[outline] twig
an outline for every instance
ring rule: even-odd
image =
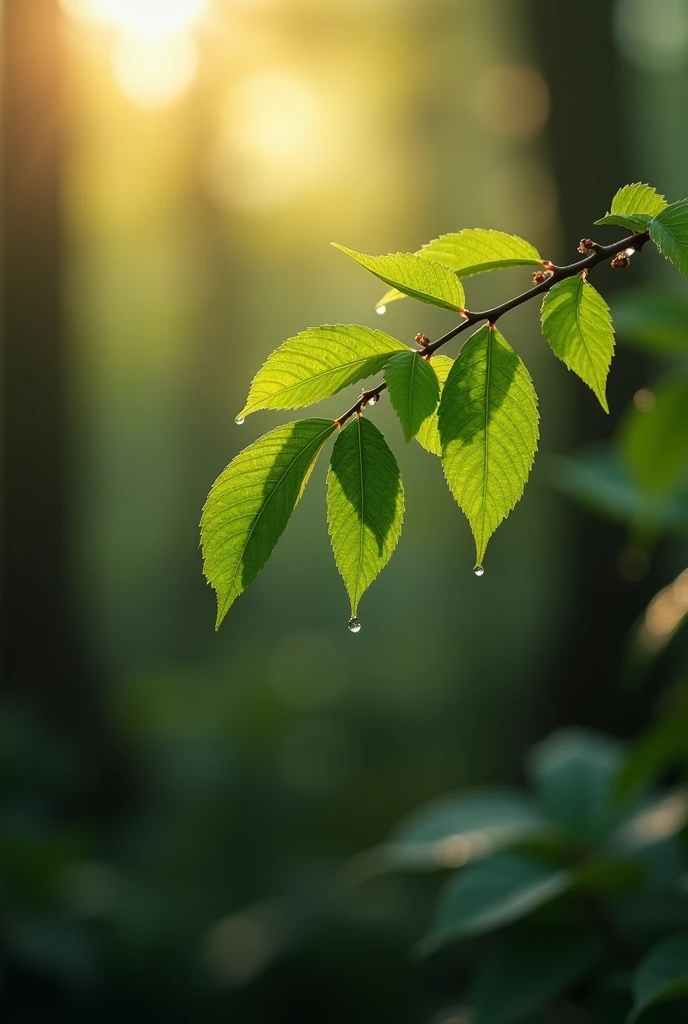
[[[603,246],[588,239],[581,240],[581,248],[591,250],[584,258],[566,266],[559,267],[547,261],[543,261],[542,266],[551,273],[544,280],[518,295],[488,310],[478,312],[462,311],[464,318],[460,324],[435,341],[418,347],[418,353],[429,360],[435,351],[470,327],[482,321],[494,325],[501,316],[537,296],[546,293],[556,284],[578,274],[586,276],[590,270],[606,260],[615,258],[629,250],[639,251],[649,239],[649,232],[636,233],[607,246]],[[388,384],[383,380],[375,387],[362,393],[356,403],[335,421],[340,429],[352,415],[359,415],[365,406],[375,403]]]

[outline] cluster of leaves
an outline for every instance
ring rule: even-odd
[[[439,458],[450,490],[467,517],[475,539],[478,576],[490,537],[521,497],[533,463],[539,434],[538,400],[528,370],[493,322],[510,308],[542,293],[542,328],[555,354],[591,388],[606,410],[606,381],[614,349],[614,333],[608,305],[587,279],[587,270],[614,253],[624,260],[649,237],[682,272],[688,275],[688,199],[670,205],[648,185],[631,185],[619,190],[601,223],[621,226],[636,233],[614,247],[581,246],[589,258],[565,268],[554,268],[525,240],[494,230],[468,229],[440,237],[417,252],[375,257],[343,249],[354,260],[390,287],[378,309],[405,295],[462,315],[462,323],[433,345],[422,337],[416,350],[378,330],[356,325],[322,326],[306,330],[274,351],[255,377],[238,421],[257,411],[307,407],[383,370],[385,380],[336,421],[312,417],[277,427],[238,454],[214,484],[202,513],[201,534],[205,572],[218,597],[217,625],[262,568],[286,526],[324,444],[337,432],[327,480],[327,516],[334,557],[350,598],[352,631],[360,629],[357,613],[361,595],[387,563],[399,539],[404,511],[404,493],[399,467],[381,432],[361,414],[386,387],[408,443],[412,437]],[[462,280],[476,274],[514,266],[536,267],[537,285],[503,306],[479,314],[466,312]],[[470,336],[455,360],[434,354],[436,347],[480,321],[487,321]]]
[[[550,1019],[542,1014],[564,997],[591,1011],[589,1019],[611,1024],[647,1019],[686,1020],[683,997],[688,995],[688,892],[684,886],[688,861],[682,832],[688,819],[688,793],[681,787],[657,796],[647,791],[649,779],[677,757],[676,730],[667,720],[628,752],[621,743],[603,735],[575,730],[554,734],[530,752],[527,769],[534,793],[492,789],[438,799],[403,821],[375,855],[380,869],[402,871],[451,870],[440,892],[431,929],[417,950],[426,956],[456,942],[472,943],[475,971],[465,997],[474,1024],[512,1024]],[[684,701],[681,723],[685,729],[688,703]],[[680,755],[686,757],[685,731]],[[678,1001],[655,1013],[653,1008]]]

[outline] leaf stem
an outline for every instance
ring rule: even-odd
[[[649,239],[649,231],[633,234],[607,246],[593,243],[595,249],[582,259],[568,265],[559,267],[547,261],[546,266],[553,271],[547,279],[514,297],[488,310],[477,312],[464,311],[464,318],[461,323],[435,341],[424,345],[417,351],[424,357],[429,358],[438,349],[470,327],[484,320],[493,326],[501,316],[537,296],[548,292],[553,286],[566,279],[579,274],[586,274],[599,264],[618,255],[629,248],[639,252]],[[340,429],[354,414],[360,414],[362,409],[373,400],[373,404],[388,385],[384,380],[371,389],[363,392],[355,404],[334,421]]]

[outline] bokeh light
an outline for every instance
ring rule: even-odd
[[[174,34],[191,25],[204,14],[208,6],[208,0],[61,0],[63,9],[70,15],[79,19],[99,22],[116,27],[134,34],[157,37]]]
[[[153,39],[125,33],[116,38],[112,52],[112,70],[115,81],[121,93],[137,105],[152,109],[168,106],[183,96],[193,82],[198,66],[198,56],[195,42],[187,32]]]

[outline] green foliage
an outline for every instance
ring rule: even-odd
[[[609,411],[606,396],[606,382],[614,350],[614,334],[609,308],[597,290],[579,275],[556,284],[545,296],[542,306],[542,322],[543,332],[555,354],[593,390],[605,411]]]
[[[688,853],[677,836],[686,823],[688,800],[683,792],[638,798],[639,789],[647,787],[667,763],[645,763],[639,779],[636,750],[602,734],[569,730],[552,735],[532,751],[528,765],[536,797],[512,791],[486,790],[438,799],[413,814],[394,830],[383,849],[389,870],[455,868],[440,889],[430,930],[419,946],[426,955],[456,943],[473,943],[479,968],[466,988],[465,999],[473,1024],[524,1024],[551,1017],[538,1015],[570,998],[579,1006],[582,998],[599,1024],[626,1020],[634,997],[633,1020],[651,1006],[688,993],[688,936],[678,935],[657,945],[657,937],[678,931],[688,915],[688,893],[683,882],[688,865]],[[609,977],[614,980],[614,999],[607,988]]]
[[[477,794],[459,795],[437,799],[399,824],[383,848],[384,860],[392,866],[423,870],[446,866],[458,866],[481,858],[498,849],[507,849],[522,842],[550,836],[552,832],[552,826],[535,801],[517,791],[505,790],[488,790]]]
[[[400,537],[404,510],[404,495],[398,464],[379,430],[369,421],[357,416],[340,434],[334,446],[327,481],[327,508],[328,524],[336,565],[343,579],[350,599],[352,617],[356,615],[361,596],[389,560]]]
[[[247,401],[237,418],[242,419],[254,412],[264,409],[292,409],[308,406],[382,370],[391,355],[396,352],[410,351],[404,345],[381,331],[355,325],[335,325],[312,328],[285,342],[271,354],[252,382]]]
[[[506,939],[495,952],[487,958],[470,990],[468,1000],[480,1024],[516,1024],[520,1021],[529,1020],[534,1013],[544,1007],[557,995],[570,989],[580,978],[585,976],[600,958],[603,948],[600,938],[591,931],[576,927],[553,929],[545,935],[536,933],[514,936]]]
[[[550,818],[571,836],[587,842],[597,839],[615,822],[618,809],[614,805],[614,780],[620,769],[622,758],[622,745],[607,737],[586,732],[572,731],[557,734],[534,749],[529,760],[529,773],[536,792]]]
[[[493,230],[479,229],[465,229],[457,233],[446,234],[426,244],[416,255],[439,263],[455,272],[461,278],[493,270],[519,266],[540,266],[542,262],[540,254],[530,243],[516,236]],[[404,297],[403,291],[391,288],[375,306],[379,308]]]
[[[664,495],[675,491],[678,485],[688,483],[688,378],[664,381],[654,390],[651,408],[644,410],[634,408],[624,423],[620,437],[621,450],[632,478],[645,490],[652,493]]]
[[[667,207],[651,221],[649,228],[651,238],[661,253],[677,267],[684,274],[688,276],[688,198]]]
[[[537,397],[530,377],[523,363],[497,329],[487,326],[479,329],[463,347],[446,380],[439,410],[439,428],[442,445],[442,465],[450,489],[469,521],[476,543],[476,564],[481,565],[490,536],[519,500],[532,466],[538,438]]]
[[[527,916],[564,893],[573,883],[573,876],[569,871],[553,869],[527,856],[513,853],[500,853],[468,867],[453,876],[440,894],[436,919],[429,935],[423,941],[422,949],[427,953],[452,940],[473,937],[495,930]]]
[[[433,370],[419,353],[405,352],[393,356],[385,365],[385,377],[392,405],[400,420],[407,443],[416,435],[423,425],[434,413],[438,404],[440,391],[438,378]]]
[[[613,304],[613,312],[617,334],[620,338],[654,354],[680,354],[688,352],[688,295],[667,289],[645,288],[626,292]]]
[[[423,422],[416,435],[416,440],[430,453],[441,457],[442,451],[439,429],[438,406],[432,414]],[[438,379],[440,399],[447,378],[454,362],[449,356],[438,355],[433,357],[430,364]]]
[[[376,257],[362,254],[337,244],[333,243],[360,265],[384,282],[405,294],[421,301],[453,311],[459,311],[463,308],[465,301],[464,291],[460,281],[455,274],[439,263],[424,259],[414,254],[399,253]]]
[[[370,256],[336,246],[393,289],[378,306],[405,295],[462,315],[458,323],[433,343],[420,334],[416,350],[382,332],[358,324],[312,327],[278,346],[255,376],[238,421],[259,410],[291,409],[311,405],[383,370],[385,379],[366,391],[337,420],[305,420],[273,430],[236,457],[213,487],[202,516],[202,543],[206,575],[218,594],[218,625],[235,599],[257,575],[284,530],[323,442],[339,427],[328,478],[328,519],[336,563],[343,576],[355,617],[361,595],[389,559],[399,538],[404,502],[399,466],[378,430],[362,419],[387,389],[407,442],[414,436],[427,451],[440,457],[449,488],[467,517],[475,540],[478,576],[490,537],[522,496],[540,438],[537,397],[527,368],[494,325],[502,315],[543,292],[542,327],[554,353],[592,389],[607,411],[606,383],[614,350],[614,332],[609,307],[586,277],[604,259],[623,266],[650,238],[684,272],[688,271],[688,199],[669,206],[650,186],[637,184],[620,189],[603,221],[629,228],[636,233],[608,246],[584,245],[585,258],[555,269],[528,241],[499,231],[472,228],[440,236],[415,253]],[[642,527],[688,524],[688,480],[683,472],[687,440],[682,410],[688,393],[684,382],[658,389],[654,412],[626,419],[623,461],[617,453],[583,461],[560,460],[556,471],[562,488]],[[632,303],[620,307],[622,320],[637,343],[685,352],[688,304],[676,295],[669,304],[655,302],[650,313],[636,315]],[[539,267],[534,287],[482,313],[466,311],[462,279],[500,268]],[[436,350],[475,325],[476,329],[453,360]]]
[[[635,1021],[647,1010],[656,1005],[688,995],[688,934],[671,937],[663,941],[653,949],[642,962],[634,974],[633,983],[634,1006],[630,1021]]]
[[[655,189],[646,184],[636,183],[623,187],[617,192],[612,201],[609,213],[594,223],[600,225],[614,225],[623,227],[636,232],[645,231],[651,219],[661,212],[667,205],[665,198],[657,193]]]
[[[262,437],[236,456],[213,485],[202,513],[201,532],[205,574],[216,592],[218,601],[217,622],[219,626],[234,600],[258,575],[284,530],[304,488],[322,446],[335,430],[334,421],[322,419],[307,419],[278,427]]]

